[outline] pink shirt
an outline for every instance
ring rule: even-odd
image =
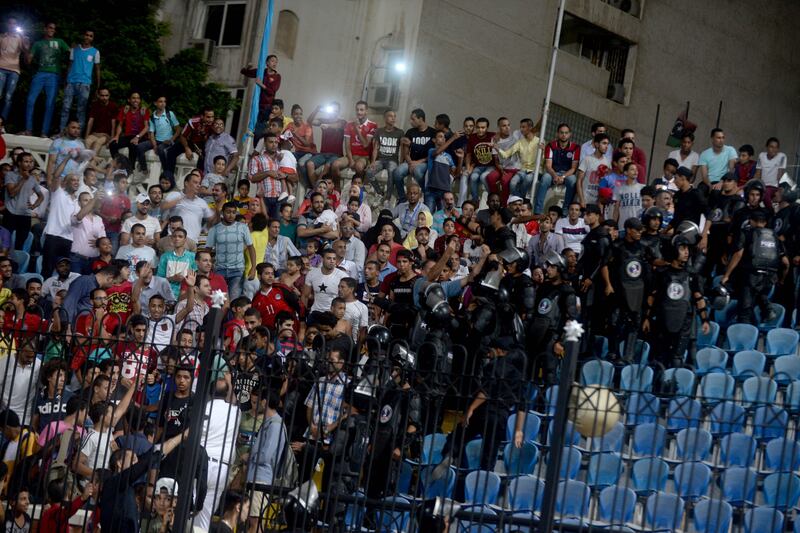
[[[82,256],[91,258],[99,256],[99,251],[93,246],[98,238],[106,236],[105,227],[102,219],[96,215],[90,214],[85,216],[79,222],[74,214],[72,217],[72,224],[73,236],[71,252]]]
[[[84,433],[84,429],[83,427],[68,423],[63,420],[59,420],[51,422],[44,427],[38,436],[37,442],[40,447],[44,447],[50,440],[61,435],[65,431],[69,429],[73,429],[82,437]]]

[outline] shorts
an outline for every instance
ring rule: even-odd
[[[363,163],[365,167],[369,165],[371,161],[369,157],[367,156],[353,156],[353,158],[354,164],[360,161],[363,162]]]
[[[263,491],[253,490],[250,500],[250,506],[249,517],[259,518],[264,517],[270,505],[270,497],[268,493]]]
[[[314,164],[315,168],[318,168],[326,164],[332,163],[342,157],[338,155],[330,153],[320,153],[320,154],[313,155],[309,161]]]

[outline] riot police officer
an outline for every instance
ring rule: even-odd
[[[586,207],[584,221],[591,229],[582,242],[583,251],[578,263],[581,279],[579,293],[585,306],[582,310],[584,317],[582,321],[586,326],[587,332],[583,337],[587,342],[591,340],[592,335],[605,335],[609,316],[606,308],[605,289],[611,285],[607,265],[612,241],[607,228],[601,224],[601,209],[595,204],[590,204]]]
[[[652,333],[651,345],[655,347],[656,359],[667,368],[683,366],[683,356],[688,347],[696,307],[701,319],[703,333],[707,334],[709,330],[709,321],[699,277],[689,272],[685,267],[690,257],[690,242],[681,234],[674,236],[671,245],[665,247],[665,256],[670,262],[669,266],[656,274],[654,285],[647,299],[647,308],[642,326],[644,334]]]
[[[763,209],[762,202],[765,192],[765,188],[762,181],[753,179],[748,182],[744,187],[744,197],[745,203],[744,207],[735,211],[733,215],[731,226],[731,245],[738,242],[741,232],[749,226],[750,214],[754,211]],[[729,248],[729,253],[732,254],[735,250]],[[768,218],[769,223],[770,215],[766,211]]]
[[[579,314],[577,297],[572,286],[564,282],[563,276],[567,268],[566,262],[562,256],[553,250],[545,256],[545,281],[540,287],[537,293],[535,311],[528,330],[529,344],[533,348],[528,350],[529,357],[533,354],[533,360],[529,362],[534,382],[550,385],[557,383],[557,371],[560,358],[564,356],[564,347],[562,340],[564,326],[568,320],[577,320]]]
[[[642,310],[646,293],[646,283],[649,279],[650,264],[653,259],[650,255],[650,249],[644,246],[640,241],[643,228],[641,221],[636,218],[629,218],[624,223],[625,237],[613,243],[609,265],[612,283],[611,291],[606,291],[606,296],[613,296],[615,310],[610,339],[611,351],[616,352],[620,340],[626,340],[625,353],[621,354],[624,361],[629,363],[633,362],[635,343],[642,320]]]
[[[778,239],[783,243],[785,252],[790,264],[794,266],[796,273],[800,263],[800,205],[797,204],[798,192],[782,185],[777,189],[778,211],[772,221],[772,226]],[[785,282],[784,290],[777,294],[774,301],[784,306],[788,312],[799,307],[795,301],[795,295],[800,296],[794,275],[788,274],[784,278]],[[791,266],[789,272],[792,273]]]
[[[399,472],[399,462],[403,457],[418,455],[421,424],[421,409],[419,397],[413,389],[411,384],[416,364],[416,355],[401,344],[395,344],[390,355],[391,373],[380,398],[374,439],[370,452],[371,464],[366,473],[367,497],[378,498],[395,493],[391,486],[391,474]]]
[[[727,254],[730,244],[729,240],[732,221],[735,213],[744,207],[745,202],[738,193],[736,175],[732,173],[728,173],[723,176],[720,189],[710,191],[708,213],[704,231],[707,236],[706,256],[706,262],[703,272],[706,279],[711,279],[715,269],[720,273],[724,271],[723,257]]]
[[[521,345],[516,343],[511,337],[499,337],[491,341],[479,378],[479,388],[467,409],[462,420],[448,436],[443,449],[444,460],[433,470],[432,479],[441,479],[454,461],[463,458],[463,445],[480,435],[483,440],[481,452],[480,467],[484,470],[491,470],[496,460],[500,444],[505,438],[508,415],[526,407],[524,398],[526,358]]]
[[[640,240],[641,244],[649,250],[649,254],[652,259],[651,267],[661,267],[667,264],[663,259],[661,252],[661,247],[663,239],[660,230],[663,224],[663,213],[661,209],[655,206],[651,206],[650,208],[646,209],[642,215],[642,219],[643,229]]]
[[[749,212],[749,227],[739,235],[738,241],[734,243],[734,250],[721,284],[727,284],[733,274],[737,273],[734,285],[739,297],[738,303],[737,318],[739,322],[755,324],[754,305],[758,305],[761,310],[763,320],[768,321],[775,319],[774,312],[769,305],[768,294],[778,280],[778,271],[782,263],[788,269],[788,260],[784,253],[782,244],[772,229],[766,227],[768,216],[764,209],[756,209]]]
[[[499,252],[498,257],[502,262],[506,273],[500,284],[500,289],[507,292],[512,311],[515,311],[524,321],[533,310],[535,301],[535,288],[533,280],[525,272],[530,262],[529,256],[526,250],[520,248],[512,247]]]

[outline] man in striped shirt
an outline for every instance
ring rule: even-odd
[[[264,139],[264,152],[252,159],[249,166],[248,173],[249,180],[257,185],[257,191],[256,196],[262,199],[267,210],[269,218],[278,218],[278,199],[285,186],[286,173],[280,172],[278,158],[278,137],[272,133],[267,133]]]

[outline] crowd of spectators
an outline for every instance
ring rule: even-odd
[[[526,409],[521,384],[550,385],[564,347],[557,321],[579,317],[594,335],[663,339],[669,332],[658,321],[666,271],[684,269],[699,254],[708,259],[691,272],[691,306],[707,327],[702,295],[724,283],[740,296],[739,321],[753,322],[756,305],[766,313],[764,288],[747,281],[758,265],[751,228],[772,228],[779,253],[767,279],[781,287],[774,298],[794,310],[799,263],[797,193],[779,182],[788,164],[777,139],[769,138],[760,154],[748,143],[735,150],[717,127],[699,155],[690,132],[653,176],[631,128],[612,141],[604,124],[593,124],[591,139],[573,139],[570,124],[558,124],[553,141],[541,142],[536,121],[466,117],[457,129],[448,115],[413,109],[403,132],[392,109],[376,124],[365,101],[355,102],[346,118],[337,104],[315,107],[309,115],[296,103],[284,114],[277,57],[269,56],[265,71],[241,70],[261,87],[255,149],[248,155],[225,130],[225,120],[208,108],[180,123],[163,96],[144,103],[139,92],[114,96],[102,83],[93,31],[82,32],[82,42],[70,48],[56,36],[56,23],[46,22],[41,39],[32,44],[10,18],[0,39],[0,117],[7,118],[13,106],[26,106],[25,135],[50,133],[59,87],[64,86],[60,124],[43,169],[24,148],[12,148],[0,168],[4,197],[0,235],[0,309],[4,325],[0,379],[5,531],[28,531],[35,503],[41,531],[66,531],[66,521],[83,509],[87,525],[109,531],[166,531],[171,527],[179,491],[192,491],[192,525],[210,531],[235,531],[244,521],[251,532],[275,519],[272,499],[257,486],[314,479],[322,490],[336,485],[337,457],[362,451],[361,464],[371,464],[372,479],[355,479],[347,490],[364,489],[372,498],[392,494],[392,475],[404,458],[418,456],[420,438],[447,425],[445,410],[466,412],[447,446],[455,447],[481,422],[490,459],[492,414]],[[383,406],[374,422],[392,435],[371,442],[372,452],[354,445],[352,419],[364,413],[351,396],[371,365],[386,360],[402,418]],[[402,350],[388,349],[399,339],[422,351],[418,338],[441,330],[452,348],[452,374],[475,375],[468,383],[449,384],[437,397]],[[197,390],[209,313],[217,294],[225,294],[220,346],[202,368],[210,373],[210,390]],[[620,264],[640,252],[646,279],[637,310],[622,299],[627,288]],[[534,324],[555,287],[563,297],[551,337],[537,337]],[[177,487],[188,456],[186,436],[202,431],[202,447],[192,487]],[[161,163],[161,180],[145,189],[131,185],[153,151]],[[661,342],[656,359],[666,367],[682,365],[683,340]],[[430,294],[440,294],[453,318],[434,328]],[[21,67],[36,68],[28,95],[14,94]],[[47,106],[41,131],[33,123],[33,109],[43,88]],[[696,241],[674,241],[689,221],[697,225]],[[203,421],[189,419],[192,401],[206,401]],[[491,329],[481,325],[481,307],[497,311]],[[196,168],[181,177],[175,168],[181,154]],[[536,154],[543,149],[541,176],[534,185]]]

